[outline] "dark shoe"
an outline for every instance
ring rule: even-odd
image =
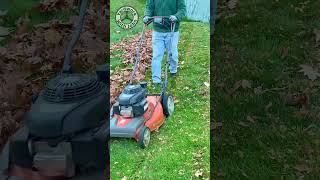
[[[177,75],[177,73],[171,73],[171,77],[175,78]]]

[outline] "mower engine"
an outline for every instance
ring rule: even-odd
[[[125,87],[124,91],[119,95],[118,101],[114,104],[113,109],[113,114],[116,114],[121,116],[124,117],[130,118],[142,116],[146,111],[148,108],[148,103],[146,98],[148,93],[147,88],[147,83],[143,82],[139,84],[131,84]]]
[[[107,80],[109,73],[106,65],[97,69],[97,75],[81,74],[61,74],[49,81],[44,91],[34,98],[31,109],[27,114],[25,118],[25,127],[20,129],[10,140],[9,146],[10,152],[9,157],[9,161],[11,165],[34,170],[45,176],[54,176],[73,177],[76,173],[91,170],[105,170],[106,166],[107,152],[106,148],[109,136],[109,127],[107,119],[108,89]]]

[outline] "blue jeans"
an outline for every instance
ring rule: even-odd
[[[162,61],[165,50],[169,50],[171,46],[172,57],[171,57],[169,61],[170,69],[169,67],[170,73],[177,73],[178,61],[178,50],[179,32],[173,32],[172,47],[170,44],[171,42],[171,32],[165,33],[153,31],[152,36],[152,46],[153,50],[152,67],[152,79],[153,83],[161,83],[161,69]]]

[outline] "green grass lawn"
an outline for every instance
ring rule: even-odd
[[[171,79],[169,90],[176,98],[177,103],[174,114],[168,119],[158,132],[152,132],[150,146],[145,149],[140,149],[136,141],[127,139],[112,139],[110,144],[110,165],[111,179],[119,179],[126,177],[129,179],[196,179],[195,174],[198,171],[205,178],[209,178],[209,153],[210,149],[209,126],[209,88],[203,84],[209,81],[209,24],[194,22],[183,22],[180,32],[179,56],[180,66],[178,77],[175,82]],[[111,38],[116,42],[121,39],[129,37],[140,31],[142,23],[137,25],[136,30],[131,31],[121,30],[121,33],[115,33],[118,27],[114,26],[111,19]],[[118,59],[111,59],[111,65],[117,68],[121,64]],[[111,12],[114,12],[114,7],[118,7],[120,1],[111,1]],[[145,7],[143,2],[136,6],[130,5],[138,10]],[[150,82],[151,71],[147,70],[146,80]],[[130,4],[128,0],[122,0],[122,4]]]
[[[285,0],[281,1],[249,0],[242,0],[234,10],[221,9],[222,17],[216,28],[215,41],[215,54],[212,68],[215,73],[212,99],[214,99],[216,120],[223,126],[214,132],[214,164],[215,178],[222,179],[269,179],[274,176],[283,179],[296,179],[304,176],[305,179],[315,179],[320,177],[320,151],[319,140],[320,128],[319,124],[320,110],[319,79],[313,82],[301,73],[299,65],[307,64],[319,69],[319,57],[320,51],[319,47],[315,47],[315,37],[313,33],[314,28],[320,28],[320,1]],[[310,90],[310,104],[307,110],[310,116],[300,117],[296,114],[301,108],[286,105],[279,94],[288,92],[292,93],[304,91],[308,86]],[[251,84],[252,88],[238,90],[230,97],[227,92],[232,89],[237,80],[248,80]],[[263,94],[254,93],[254,89],[260,86],[264,89],[276,89]],[[256,122],[252,123],[248,117],[256,116]]]

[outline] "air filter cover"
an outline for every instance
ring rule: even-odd
[[[48,101],[57,103],[58,102],[69,102],[81,100],[81,99],[90,97],[91,96],[96,94],[102,88],[99,81],[98,81],[96,76],[92,75],[84,74],[61,74],[48,82],[47,86],[43,94],[43,98]]]

